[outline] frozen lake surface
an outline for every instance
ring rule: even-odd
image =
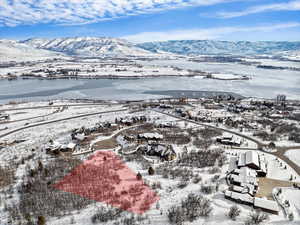
[[[148,99],[162,96],[155,95],[155,91],[181,90],[204,91],[216,91],[233,92],[248,97],[259,97],[274,98],[278,94],[286,94],[288,98],[300,100],[300,72],[285,70],[277,70],[259,69],[254,66],[248,66],[231,63],[200,63],[172,60],[174,61],[159,61],[143,62],[148,64],[171,65],[183,68],[193,69],[197,69],[210,72],[227,73],[232,73],[244,75],[249,75],[254,79],[239,81],[229,81],[209,79],[204,79],[201,77],[163,77],[151,78],[129,79],[109,79],[85,80],[81,79],[77,80],[42,80],[36,79],[24,80],[20,79],[11,81],[5,80],[0,80],[0,103],[4,103],[13,100],[35,100],[65,98],[85,98],[121,100],[125,100]]]

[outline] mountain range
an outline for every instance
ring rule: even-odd
[[[181,40],[177,41],[153,42],[150,42],[139,44],[137,46],[152,52],[163,51],[177,54],[186,55],[216,55],[220,54],[241,55],[252,55],[271,54],[275,54],[279,52],[300,50],[300,42],[281,42],[261,41],[257,42],[241,41],[226,41],[204,40]]]
[[[173,55],[187,55],[191,56],[204,55],[263,55],[268,54],[272,55],[284,52],[299,52],[300,48],[300,42],[276,42],[262,41],[258,42],[238,41],[195,40],[191,40],[156,42],[150,42],[138,44],[134,44],[122,39],[103,37],[73,37],[69,38],[43,39],[36,38],[19,41],[7,40],[0,40],[0,61],[7,61],[11,60],[20,61],[29,61],[32,59],[40,59],[66,57],[70,56],[93,57],[128,57],[132,56],[137,57],[161,57]]]

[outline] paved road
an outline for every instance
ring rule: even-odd
[[[296,171],[299,176],[300,174],[300,165],[297,164],[292,161],[286,156],[285,155],[285,154],[288,150],[297,149],[300,151],[300,146],[295,146],[291,147],[277,147],[277,151],[272,153],[274,155],[279,158],[285,162]]]
[[[11,134],[24,130],[31,128],[45,125],[60,122],[75,119],[85,117],[97,115],[110,113],[119,112],[125,111],[128,110],[127,108],[125,109],[117,110],[105,111],[92,113],[84,114],[68,117],[63,118],[49,121],[41,122],[42,123],[30,124],[30,125],[18,128],[17,128],[6,133],[0,135],[0,138],[3,138]]]
[[[265,144],[249,136],[242,134],[238,132],[218,127],[212,125],[208,125],[203,123],[191,120],[184,118],[168,113],[156,110],[154,110],[154,111],[171,117],[180,119],[187,122],[211,128],[216,129],[233,134],[241,137],[254,142],[258,145],[257,149],[252,149],[250,150],[255,150],[270,154],[275,156],[281,159],[282,160],[292,168],[294,169],[296,173],[300,176],[300,165],[298,165],[292,161],[284,155],[286,151],[293,149],[299,149],[300,152],[300,146],[284,147],[279,147],[281,146],[275,147],[277,151],[271,152],[265,151],[263,147],[265,147]]]
[[[18,122],[26,121],[34,119],[41,118],[53,115],[54,114],[56,113],[52,113],[48,114],[39,116],[31,117],[17,120],[9,121],[0,122],[0,125],[4,125],[13,123]]]
[[[175,118],[195,124],[211,128],[220,130],[224,132],[228,132],[229,133],[234,134],[241,137],[249,140],[257,144],[258,148],[259,149],[263,149],[261,148],[265,145],[264,144],[256,139],[240,133],[235,131],[230,130],[225,128],[218,127],[195,121],[178,116],[168,113],[156,110],[153,111]]]
[[[0,112],[11,111],[25,110],[34,109],[49,108],[66,107],[86,106],[94,106],[111,105],[124,105],[126,104],[118,103],[82,103],[78,104],[68,104],[50,105],[38,106],[28,107],[12,108],[4,109],[0,109]]]

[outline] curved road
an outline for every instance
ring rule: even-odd
[[[300,146],[284,147],[279,147],[281,146],[276,147],[277,152],[268,152],[262,149],[267,145],[249,136],[242,134],[238,132],[223,128],[218,127],[211,125],[209,125],[199,122],[184,118],[168,113],[156,110],[153,111],[175,118],[195,124],[203,126],[213,128],[211,129],[216,129],[233,134],[239,136],[248,140],[252,141],[258,145],[257,149],[250,149],[259,151],[276,156],[282,160],[292,168],[294,169],[296,173],[300,176],[300,165],[298,165],[292,161],[287,157],[283,154],[287,151],[291,149],[300,149]]]

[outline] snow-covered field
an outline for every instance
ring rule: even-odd
[[[300,149],[292,149],[294,150],[290,150],[285,153],[286,156],[292,161],[298,165],[300,165]]]
[[[243,78],[244,77],[235,74],[231,74],[219,73],[213,73],[212,76],[212,78],[216,79],[227,80],[238,80]]]
[[[46,77],[51,76],[58,77],[67,76],[90,77],[95,77],[97,78],[113,76],[114,77],[133,77],[156,76],[181,76],[190,75],[191,73],[186,70],[178,70],[178,69],[166,66],[144,66],[134,63],[126,63],[117,61],[111,62],[106,63],[100,60],[97,62],[73,62],[47,63],[39,63],[33,66],[32,65],[26,66],[18,66],[7,68],[0,68],[0,77],[4,78],[12,76],[31,75],[38,77]],[[59,70],[70,70],[70,72],[64,74],[57,72]]]

